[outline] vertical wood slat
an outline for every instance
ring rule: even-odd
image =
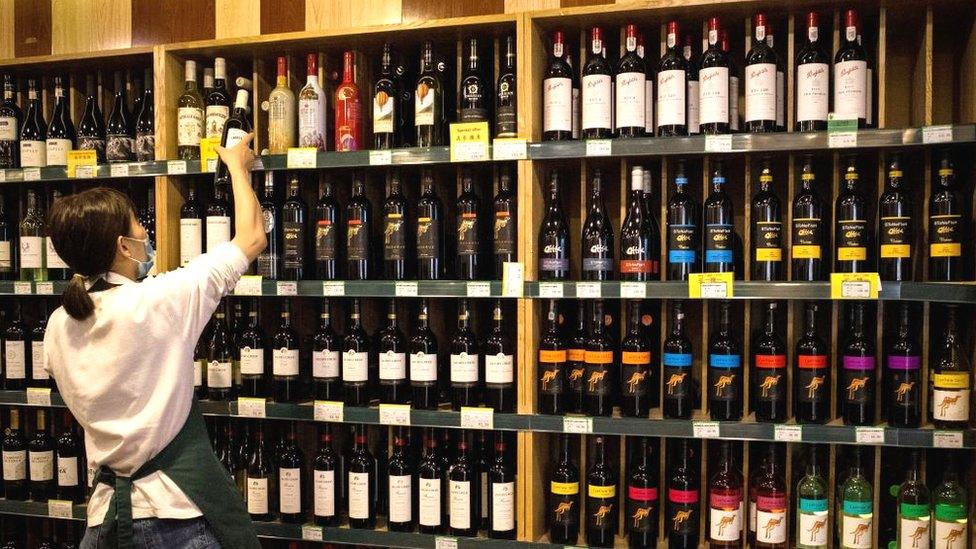
[[[261,0],[215,0],[215,38],[219,39],[223,38],[253,36],[261,34],[261,19],[262,15]]]
[[[154,95],[157,133],[155,143],[156,158],[176,158],[176,102],[183,80],[183,63],[173,55],[165,52],[163,46],[155,46],[154,51]],[[157,234],[157,268],[161,272],[179,267],[179,212],[183,202],[183,198],[178,178],[170,177],[157,177],[155,182],[156,188]]]
[[[94,51],[128,47],[132,45],[132,0],[51,0],[51,54],[61,54]]]

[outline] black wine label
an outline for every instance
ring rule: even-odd
[[[698,497],[698,490],[681,490],[669,489],[666,522],[666,526],[672,532],[678,534],[693,535],[697,536],[699,528]]]
[[[698,244],[697,226],[689,224],[687,225],[671,224],[668,227],[668,259],[669,263],[695,263],[696,259],[696,254],[695,250]]]
[[[78,136],[78,150],[95,150],[100,163],[105,160],[106,143],[104,139],[92,137],[84,137]]]
[[[337,259],[336,248],[336,233],[335,228],[331,221],[327,220],[320,220],[316,222],[315,243],[315,257],[316,261],[331,261]]]
[[[839,261],[867,261],[866,220],[839,220],[837,223],[837,233],[836,237],[837,255],[836,259]]]
[[[459,255],[466,256],[477,255],[479,250],[478,225],[478,217],[477,213],[462,213],[457,216],[457,251]]]
[[[733,263],[733,227],[729,224],[707,224],[705,230],[705,263]]]
[[[690,384],[692,380],[690,368],[673,368],[665,367],[663,371],[664,381],[665,385],[664,390],[664,395],[665,399],[674,400],[682,400],[691,396],[690,388]]]
[[[539,267],[541,271],[548,272],[567,271],[569,267],[568,251],[566,248],[566,243],[561,241],[556,237],[550,238],[543,238],[541,244],[540,262]]]
[[[957,214],[946,214],[944,215],[934,215],[930,218],[928,235],[929,239],[930,257],[961,257],[961,216]]]
[[[502,136],[507,135],[515,135],[517,132],[517,119],[515,105],[497,107],[495,127],[496,135]],[[503,81],[502,85],[503,87],[509,84]]]
[[[910,217],[903,217],[889,216],[880,218],[880,236],[879,234],[880,247],[879,254],[881,258],[907,258],[911,257],[911,246],[913,238],[912,232],[912,221]]]
[[[610,394],[611,371],[610,370],[613,362],[612,351],[586,351],[586,362],[583,382],[585,393],[590,396],[606,396]]]
[[[609,272],[613,270],[613,253],[608,243],[598,235],[584,238],[583,244],[582,263],[582,270],[589,272]]]
[[[621,354],[621,391],[623,395],[632,397],[643,396],[648,393],[648,382],[649,375],[648,371],[650,360],[650,352],[643,352],[623,351]]]
[[[617,503],[615,486],[604,487],[600,486],[589,485],[586,501],[586,525],[587,529],[608,529],[614,531],[617,529],[616,512]],[[595,491],[611,492],[611,497],[597,497],[593,495]]]
[[[367,244],[368,239],[367,237],[369,228],[360,219],[350,219],[347,224],[347,258],[351,261],[362,261],[367,259],[369,252]]]
[[[106,140],[105,151],[107,162],[124,162],[134,160],[134,139],[124,134],[108,134]]]
[[[887,385],[889,392],[885,401],[888,405],[896,408],[919,409],[920,405],[920,378],[918,370],[890,370],[891,376]]]
[[[584,349],[570,349],[568,352],[567,375],[566,375],[570,389],[575,394],[583,393],[584,389],[583,385],[586,369],[584,361],[585,353]]]
[[[288,221],[283,223],[283,264],[284,268],[299,269],[304,266],[304,254],[305,242],[304,223]]]
[[[753,359],[756,370],[756,396],[758,400],[765,402],[776,402],[785,401],[787,384],[786,367],[786,355],[762,355],[756,354]]]
[[[826,355],[799,355],[798,360],[798,365],[796,381],[797,387],[797,397],[800,402],[811,404],[830,401],[826,389],[829,372],[827,368]]]
[[[485,90],[480,77],[470,76],[462,80],[461,85],[461,99],[460,122],[478,122],[487,120],[487,100],[485,97]]]
[[[755,251],[755,260],[758,262],[778,262],[782,260],[782,232],[781,222],[777,221],[757,221],[755,229],[755,240],[753,244]]]
[[[822,255],[822,222],[820,218],[794,218],[792,225],[792,246],[791,251],[793,259],[820,259]]]
[[[565,483],[552,481],[550,491],[550,517],[553,523],[561,525],[565,528],[568,527],[575,527],[579,521],[579,482]]]
[[[715,401],[732,402],[740,398],[741,386],[742,385],[740,368],[731,369],[727,368],[708,367],[708,371],[709,399]],[[726,357],[731,355],[712,355],[713,357],[718,356]]]
[[[384,260],[404,260],[406,253],[405,237],[406,225],[403,214],[395,213],[386,214],[384,232]]]
[[[509,211],[496,211],[493,234],[494,250],[495,255],[514,255],[516,252],[516,222]]]
[[[140,162],[153,161],[155,160],[155,134],[138,133],[136,138],[135,145],[135,151],[136,160]]]
[[[657,488],[641,488],[629,487],[626,503],[626,522],[628,531],[640,534],[656,533],[658,524],[657,517]],[[646,496],[648,499],[634,499],[631,495]]]
[[[853,404],[866,404],[873,401],[874,383],[874,379],[873,370],[861,370],[843,369],[842,373],[843,395],[845,402]]]
[[[435,220],[429,217],[419,217],[417,223],[417,250],[418,258],[423,259],[439,259],[439,227]]]

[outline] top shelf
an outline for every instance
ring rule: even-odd
[[[624,138],[604,140],[581,140],[526,143],[526,158],[530,160],[554,160],[599,157],[646,157],[676,155],[727,154],[804,151],[859,150],[944,144],[976,143],[976,124],[963,124],[912,128],[860,130],[856,132],[856,145],[845,143],[843,149],[833,147],[828,132],[754,134],[738,134],[719,136]],[[0,170],[0,184],[42,181],[62,181],[80,179],[130,178],[203,174],[213,172],[203,168],[198,161],[160,160],[153,162],[138,162],[97,166],[81,170],[75,177],[69,178],[65,167],[53,167]],[[423,148],[419,147],[394,149],[387,151],[317,152],[314,169],[361,168],[382,166],[447,164],[451,163],[449,146]],[[287,155],[264,155],[257,158],[254,171],[267,171],[310,168],[289,168]],[[496,158],[494,149],[491,156],[496,161],[511,161],[511,149],[507,149],[504,158]]]

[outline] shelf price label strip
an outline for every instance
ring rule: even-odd
[[[870,299],[874,300],[878,299],[881,288],[880,278],[878,273],[831,273],[830,282],[831,299]]]
[[[725,299],[733,297],[734,275],[731,271],[723,273],[691,273],[688,280],[689,286],[689,298],[696,299]]]

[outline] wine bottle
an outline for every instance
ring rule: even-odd
[[[260,422],[255,434],[256,440],[250,443],[250,453],[246,475],[246,500],[248,512],[253,520],[269,520],[272,513],[270,503],[271,495],[269,483],[274,474],[272,457],[268,454],[268,450],[265,439],[265,425]]]
[[[653,95],[646,97],[645,81],[646,65],[644,59],[638,53],[638,37],[637,26],[629,23],[625,28],[625,47],[626,53],[618,61],[615,72],[615,103],[614,108],[616,132],[618,137],[639,137],[645,134],[646,111],[645,107],[646,101],[652,101]]]
[[[710,479],[708,487],[709,503],[709,527],[708,538],[710,547],[743,547],[742,531],[743,527],[743,478],[733,459],[731,442],[723,440],[720,444],[720,457],[717,469]]]
[[[322,185],[322,193],[315,207],[315,228],[314,241],[316,276],[323,280],[335,280],[338,276],[338,260],[337,233],[339,225],[340,207],[335,197],[333,183],[327,179]]]
[[[840,45],[834,57],[833,80],[833,105],[835,117],[841,119],[858,119],[858,128],[865,128],[868,124],[868,91],[869,83],[867,55],[859,40],[860,28],[859,16],[856,10],[849,9],[844,12],[844,19]]]
[[[411,459],[407,452],[407,443],[406,432],[403,427],[397,427],[392,453],[388,461],[387,468],[389,503],[389,516],[388,527],[390,531],[407,532],[412,532],[415,526],[413,477],[415,469]]]
[[[17,408],[10,408],[9,413],[9,421],[4,432],[2,447],[2,469],[4,497],[9,500],[26,500],[28,496],[28,484],[27,480],[28,468],[27,443],[21,428],[21,410]]]
[[[484,78],[479,58],[477,38],[467,38],[463,61],[464,65],[459,86],[459,122],[480,122],[488,120],[489,100],[489,85]]]
[[[606,453],[606,437],[602,435],[595,436],[593,456],[589,461],[590,465],[586,474],[586,542],[588,546],[603,547],[612,547],[617,530],[617,518],[618,514],[617,501],[617,476]]]
[[[518,136],[517,112],[517,85],[515,36],[510,35],[505,37],[498,79],[496,84],[494,112],[495,116],[494,131],[496,138],[509,138]]]
[[[47,238],[43,210],[35,190],[27,190],[26,197],[26,209],[20,225],[19,253],[20,265],[20,279],[26,281],[42,282],[47,280]]]
[[[277,402],[292,403],[300,399],[301,385],[299,362],[299,338],[292,327],[291,312],[291,301],[286,299],[282,301],[280,316],[280,325],[272,340],[272,355],[273,397]]]
[[[766,462],[766,467],[760,469],[755,488],[756,497],[755,530],[755,549],[786,549],[788,534],[787,504],[786,481],[774,443],[767,443]]]
[[[426,41],[423,47],[420,66],[420,72],[415,86],[414,109],[414,119],[416,135],[416,146],[421,147],[430,147],[444,145],[443,128],[446,116],[443,84],[435,63],[432,42]]]
[[[538,248],[540,252],[539,275],[540,280],[566,280],[569,276],[569,232],[567,219],[563,206],[558,172],[554,170],[550,174],[550,178],[544,216],[539,229]]]
[[[919,345],[911,329],[909,320],[911,309],[906,302],[899,306],[897,333],[886,349],[886,363],[885,398],[886,418],[890,427],[919,427],[921,418],[921,353]]]
[[[279,55],[276,60],[276,86],[269,94],[268,101],[268,148],[270,154],[285,154],[288,148],[296,146],[297,127],[296,98],[288,84],[287,58]]]
[[[650,411],[651,395],[650,380],[652,364],[651,344],[644,332],[641,322],[641,302],[637,300],[629,300],[627,304],[627,331],[620,345],[621,358],[620,393],[620,401],[621,413],[625,416],[646,418]]]
[[[962,199],[956,188],[954,165],[947,151],[943,151],[940,157],[935,186],[929,199],[928,249],[929,265],[928,277],[930,281],[955,281],[962,280],[964,275],[962,252],[962,241],[965,223],[962,217],[964,210]]]
[[[871,425],[874,421],[875,351],[873,336],[868,336],[865,331],[865,303],[856,302],[848,307],[850,322],[849,331],[842,348],[842,380],[840,400],[843,420],[846,425]]]
[[[42,388],[52,388],[52,382],[50,376],[45,367],[44,337],[45,337],[48,315],[48,310],[47,303],[42,300],[40,304],[40,316],[31,330],[29,337],[31,342],[30,359],[30,376],[29,387]]]
[[[763,327],[755,332],[752,347],[752,363],[754,370],[753,389],[755,400],[756,420],[766,422],[784,422],[788,416],[786,400],[788,391],[786,368],[786,347],[777,331],[776,315],[777,303],[771,300],[765,307],[766,312]]]
[[[185,79],[184,88],[178,99],[177,118],[177,127],[178,155],[181,160],[196,160],[200,158],[200,141],[204,135],[205,121],[205,105],[204,100],[197,85],[196,62],[187,60],[185,64]],[[89,92],[89,103],[97,110],[97,103],[94,99],[93,92]],[[88,119],[88,108],[86,105],[86,115],[84,119]],[[100,121],[101,117],[97,112],[96,121]],[[79,129],[85,127],[84,120]]]
[[[863,448],[855,446],[851,448],[852,457],[846,478],[841,485],[838,495],[838,526],[841,549],[867,549],[873,546],[872,542],[873,514],[873,490],[870,482],[865,476],[863,469],[865,461]]]
[[[222,136],[225,124],[230,115],[231,98],[226,81],[226,62],[224,58],[218,56],[214,61],[214,87],[206,96],[205,125],[205,138],[218,138]]]
[[[426,534],[438,534],[444,532],[446,515],[446,473],[441,456],[438,451],[438,441],[432,428],[426,428],[423,435],[424,447],[424,452],[418,467],[418,523],[420,532]]]
[[[388,193],[383,205],[384,221],[383,258],[383,272],[385,280],[403,280],[407,278],[407,250],[406,246],[407,222],[407,203],[402,191],[401,181],[398,173],[394,172],[389,176]]]
[[[276,461],[278,484],[278,516],[281,521],[287,523],[299,523],[304,521],[305,515],[303,504],[306,498],[302,481],[304,466],[304,458],[303,453],[296,441],[296,422],[290,422],[286,431],[286,436],[282,450],[276,457]]]
[[[729,70],[729,131],[732,133],[738,132],[740,128],[739,121],[739,99],[740,79],[738,71],[730,52],[728,30],[722,29],[720,33],[720,48],[728,60]]]
[[[687,135],[689,126],[688,121],[688,95],[689,89],[688,61],[679,49],[680,26],[676,20],[668,21],[666,32],[666,49],[657,66],[657,90],[656,109],[658,114],[657,123],[657,135],[665,137]],[[653,98],[647,97],[648,102]]]
[[[379,398],[381,403],[402,404],[408,402],[407,360],[406,356],[407,344],[404,336],[397,323],[396,300],[390,300],[387,313],[387,325],[376,332],[375,336],[379,367]]]
[[[827,344],[819,337],[817,327],[817,314],[819,307],[816,302],[807,302],[805,306],[804,329],[803,335],[797,340],[795,348],[794,413],[797,423],[824,423],[830,419],[830,381]]]
[[[582,108],[582,138],[587,139],[603,139],[612,137],[613,119],[612,115],[613,93],[613,69],[603,53],[604,47],[601,27],[593,27],[590,32],[590,46],[588,59],[582,68],[582,96],[581,100]]]
[[[146,200],[143,206],[137,214],[137,219],[146,231],[150,242],[155,249],[156,243],[156,231],[155,186],[149,185],[146,189]],[[0,204],[0,216],[2,216],[2,204]],[[2,272],[2,261],[0,261],[0,272]],[[2,236],[0,236],[0,241],[2,241]],[[3,254],[0,254],[1,259]]]
[[[734,272],[734,249],[737,238],[734,225],[734,211],[731,197],[725,192],[724,187],[726,180],[723,174],[721,163],[716,162],[712,177],[712,189],[704,204],[704,266],[706,272]]]
[[[659,460],[655,459],[655,445],[649,437],[639,437],[637,450],[628,461],[626,504],[625,520],[627,524],[629,546],[635,548],[657,548],[658,531],[659,499],[658,491]]]
[[[643,135],[648,136],[654,136],[655,126],[654,115],[655,101],[654,86],[656,77],[654,67],[650,61],[645,48],[645,40],[643,32],[639,32],[637,38],[637,53],[639,57],[644,63],[645,70],[644,71],[644,124]]]
[[[964,539],[967,534],[968,524],[967,512],[968,502],[965,486],[959,477],[958,471],[960,467],[958,457],[950,454],[944,467],[941,481],[933,491],[934,507],[934,539],[938,543],[934,546],[940,549],[948,549],[954,545],[953,540]]]
[[[43,109],[39,98],[35,79],[28,79],[28,104],[23,123],[20,128],[20,167],[47,167],[46,149],[47,125],[44,119]]]
[[[206,376],[207,398],[211,400],[230,400],[234,398],[236,393],[234,381],[237,377],[234,370],[233,349],[231,338],[228,332],[225,317],[224,304],[220,304],[215,312],[207,345],[207,361]]]
[[[614,407],[613,380],[615,369],[614,343],[605,331],[604,304],[602,300],[594,300],[592,307],[592,311],[584,358],[585,364],[585,373],[583,379],[584,387],[584,411],[587,415],[596,416],[610,416]]]
[[[872,239],[867,223],[866,212],[867,205],[863,194],[859,188],[859,174],[854,156],[847,159],[847,165],[844,176],[844,183],[836,200],[835,207],[835,233],[834,237],[835,253],[834,272],[863,272],[869,269],[868,259],[870,255],[868,249]]]
[[[620,257],[620,272],[622,280],[639,281],[648,281],[657,277],[659,261],[659,238],[655,221],[644,196],[644,169],[640,166],[633,166],[631,173],[631,188],[628,200],[628,209],[621,228]]]
[[[456,215],[457,261],[456,274],[460,280],[475,280],[481,277],[481,266],[480,262],[482,226],[480,219],[482,207],[481,200],[474,191],[474,183],[471,171],[465,170],[462,175],[461,192],[456,200],[455,207]]]
[[[463,406],[476,406],[481,403],[481,386],[479,360],[479,346],[476,338],[470,327],[471,315],[467,298],[458,301],[458,326],[452,338],[449,346],[450,360],[450,379],[452,408],[459,411]]]
[[[362,324],[360,303],[360,299],[353,299],[349,319],[349,325],[342,344],[342,389],[345,404],[349,406],[368,406],[371,398],[370,391],[369,359],[370,341]]]
[[[614,276],[614,240],[613,231],[604,201],[602,190],[602,178],[600,169],[595,169],[590,186],[588,210],[582,229],[581,243],[582,275],[582,280],[611,280]]]
[[[437,280],[444,276],[446,254],[444,250],[444,207],[435,190],[432,171],[424,170],[421,179],[421,195],[417,203],[416,245],[417,249],[417,275],[420,280]]]
[[[415,332],[409,343],[409,377],[411,389],[411,404],[414,409],[436,409],[438,402],[437,390],[438,374],[438,344],[436,335],[431,329],[429,324],[428,299],[422,299],[418,311],[418,320]]]
[[[823,475],[823,471],[820,466],[819,450],[817,445],[810,445],[804,475],[799,481],[796,488],[797,498],[796,545],[798,549],[822,549],[828,547],[829,512],[828,497],[828,488]]]
[[[7,216],[6,200],[0,195],[0,279],[10,280],[19,276],[16,269],[17,261],[15,255],[15,249],[17,245],[15,239],[15,231]]]
[[[365,186],[361,176],[354,176],[352,187],[352,195],[345,208],[346,234],[346,277],[350,280],[367,280],[372,277],[370,256],[371,250],[371,237],[372,207],[370,201],[365,195]]]
[[[47,162],[49,166],[67,166],[68,151],[73,150],[76,138],[75,129],[70,116],[69,107],[61,77],[54,77],[55,105],[47,135],[46,148]]]
[[[731,302],[721,301],[719,319],[717,330],[710,336],[707,378],[709,389],[708,405],[711,419],[718,421],[737,421],[741,418],[743,409],[741,347],[731,328],[730,312]]]
[[[451,536],[465,536],[474,537],[477,533],[480,516],[478,484],[475,479],[479,476],[479,472],[469,456],[468,433],[462,430],[459,435],[456,454],[447,472],[449,532]]]
[[[134,160],[134,118],[129,110],[123,73],[117,70],[114,75],[114,97],[113,106],[108,118],[106,126],[106,159],[109,163],[118,162],[128,162]],[[218,132],[212,137],[220,137],[222,133]]]
[[[819,14],[814,11],[806,13],[806,39],[796,56],[795,62],[796,100],[796,117],[795,130],[801,132],[826,130],[829,107],[830,75],[830,56],[824,49],[820,36]]]
[[[905,479],[897,488],[897,547],[907,546],[929,547],[929,540],[931,536],[931,500],[929,491],[921,477],[920,454],[919,449],[912,449],[910,455],[910,464],[906,472]]]
[[[498,190],[492,202],[494,217],[492,244],[494,271],[494,278],[501,281],[504,277],[504,263],[516,261],[518,236],[517,225],[517,197],[514,189],[511,175],[507,169],[503,169],[498,180]]]
[[[733,72],[730,58],[722,49],[719,41],[721,29],[720,19],[712,16],[708,21],[707,37],[708,41],[708,49],[702,53],[699,71],[699,78],[700,132],[707,134],[722,134],[729,133],[731,129],[730,97],[732,97],[730,86],[730,78]]]
[[[300,147],[313,147],[320,151],[326,150],[327,98],[319,83],[318,70],[318,55],[314,53],[308,53],[306,58],[307,72],[306,85],[301,89],[298,95],[298,142]]]
[[[576,328],[567,341],[568,346],[566,379],[568,386],[566,393],[566,408],[568,412],[583,413],[585,396],[586,370],[585,353],[589,337],[588,330],[590,316],[587,311],[590,305],[588,301],[580,299],[577,303]]]
[[[289,181],[287,189],[287,197],[281,208],[282,232],[282,277],[287,280],[302,280],[304,276],[304,271],[307,243],[306,229],[307,207],[301,196],[298,178],[293,175]]]
[[[700,268],[700,260],[699,256],[701,244],[699,218],[699,206],[692,196],[687,192],[688,179],[685,175],[684,162],[679,160],[678,168],[675,177],[675,192],[668,201],[667,212],[668,280],[686,280],[690,272],[697,272]]]
[[[356,424],[354,431],[354,443],[347,461],[348,510],[349,524],[351,528],[374,529],[376,516],[376,502],[373,493],[374,484],[377,480],[376,464],[368,447],[365,426]]]
[[[313,462],[313,522],[320,526],[335,526],[339,524],[340,515],[337,509],[337,496],[336,473],[338,465],[338,458],[333,447],[332,425],[326,424],[320,428],[318,449]]]
[[[548,305],[548,310],[544,325],[544,332],[540,339],[538,364],[539,380],[539,412],[543,414],[550,414],[563,415],[567,412],[566,384],[567,366],[567,346],[560,332],[558,306],[556,300],[550,299]]]
[[[664,385],[663,414],[665,418],[674,419],[689,419],[697,400],[694,380],[692,376],[693,356],[693,347],[684,330],[685,313],[683,301],[671,301],[671,324],[670,331],[663,344],[663,376],[666,381]]]
[[[909,281],[913,279],[914,266],[912,249],[915,238],[914,219],[912,201],[904,186],[900,159],[897,154],[892,154],[889,162],[885,189],[878,202],[879,229],[879,250],[878,269],[881,280]]]
[[[150,162],[155,160],[155,123],[152,69],[145,69],[144,84],[140,108],[134,112],[135,118],[135,138],[133,150],[136,160],[142,162]]]
[[[502,300],[495,300],[492,318],[492,330],[481,345],[484,356],[485,386],[484,393],[484,404],[499,413],[515,413],[516,403],[515,359],[516,349],[514,344],[506,332],[505,320],[502,314]]]
[[[401,141],[400,129],[402,125],[403,109],[401,97],[400,80],[395,71],[393,56],[393,45],[387,42],[383,46],[379,73],[373,85],[373,96],[372,127],[375,149],[391,149],[400,145]]]
[[[571,453],[570,444],[570,435],[560,433],[559,438],[558,454],[550,476],[550,483],[548,495],[548,517],[550,542],[560,544],[575,545],[578,539],[579,531],[580,475]]]
[[[13,75],[6,73],[3,77],[3,100],[0,104],[0,168],[16,168],[20,166],[19,151],[19,135],[23,114],[16,102],[17,85]]]
[[[47,270],[47,280],[65,280],[69,278],[69,269],[67,265],[57,252],[52,239],[46,236],[44,240],[45,248],[45,259]],[[58,189],[51,190],[51,200],[48,209],[50,211],[56,202],[62,198],[62,192]]]
[[[231,220],[232,210],[229,200],[227,184],[214,185],[214,197],[205,208],[206,228],[205,234],[206,240],[206,251],[211,252],[219,245],[230,241],[232,232]]]
[[[938,428],[949,429],[965,428],[969,425],[970,409],[971,365],[960,338],[957,327],[958,309],[956,305],[945,305],[946,323],[942,342],[937,349],[935,363],[931,365],[929,402],[930,402],[932,423]]]
[[[773,177],[769,159],[764,159],[759,177],[760,187],[757,193],[753,196],[752,205],[752,245],[754,252],[752,267],[752,280],[761,281],[777,281],[783,278],[785,270],[783,266],[782,219],[782,213],[780,201],[772,187]]]
[[[694,56],[694,40],[690,33],[686,33],[683,38],[682,56],[687,64],[686,74],[687,78],[686,96],[687,102],[687,115],[688,135],[695,135],[701,133],[700,122],[700,56]]]
[[[814,187],[815,179],[811,156],[807,155],[804,159],[801,176],[801,187],[794,196],[792,212],[792,244],[791,249],[792,271],[791,275],[793,281],[815,281],[823,279],[824,251],[824,236],[823,217],[825,213],[824,204]]]
[[[28,491],[30,499],[35,501],[46,502],[56,494],[56,483],[54,475],[54,443],[49,431],[49,424],[47,420],[47,409],[38,409],[35,413],[35,426],[33,434],[27,445],[28,449],[28,463],[29,469],[28,480]]]
[[[552,40],[552,55],[549,59],[543,83],[543,139],[547,141],[573,139],[574,114],[573,81],[573,70],[567,61],[565,39],[563,31],[558,30],[553,33]]]
[[[212,320],[208,322],[194,349],[193,364],[194,395],[198,400],[206,398],[206,388],[204,382],[204,376],[207,368],[208,358],[207,339],[208,338]]]
[[[488,470],[488,511],[489,521],[487,531],[489,537],[495,539],[505,539],[514,540],[516,536],[516,473],[511,461],[509,450],[509,444],[506,440],[507,433],[500,431],[496,431],[496,440],[494,446],[494,454]],[[482,454],[487,454],[487,449],[482,449]]]
[[[264,338],[259,319],[259,308],[257,300],[252,300],[248,307],[248,319],[247,326],[243,331],[237,342],[239,349],[239,362],[242,383],[240,389],[240,396],[254,398],[267,396],[266,363],[266,357],[264,343]]]
[[[326,299],[322,304],[319,326],[312,340],[312,363],[314,392],[316,400],[341,400],[340,348],[342,344],[338,335],[334,330],[331,323],[331,312],[330,301]]]
[[[335,91],[335,150],[342,152],[359,150],[362,146],[361,92],[356,83],[356,74],[355,53],[347,50],[343,55],[343,74],[342,79]]]
[[[252,129],[249,121],[247,112],[249,101],[249,92],[245,89],[238,89],[235,100],[233,110],[228,119],[224,121],[223,131],[220,136],[222,148],[231,148],[237,145]],[[226,165],[219,157],[216,159],[214,185],[230,184],[230,174]]]
[[[692,443],[687,439],[676,439],[673,445],[669,441],[669,448],[673,448],[667,467],[667,507],[665,523],[667,530],[668,547],[680,549],[696,549],[699,544],[699,532],[700,510],[699,502],[700,468],[693,465],[692,460],[697,452],[693,452]]]
[[[752,133],[762,133],[777,131],[777,73],[778,57],[767,38],[772,36],[771,25],[764,13],[757,13],[753,17],[754,42],[745,59],[745,118],[746,130]]]
[[[267,246],[258,256],[256,262],[257,274],[269,280],[278,280],[281,276],[281,253],[283,242],[281,207],[276,196],[274,180],[275,171],[267,171],[265,175],[262,195],[260,203],[267,242]]]
[[[61,433],[55,442],[55,453],[57,476],[57,484],[56,495],[57,499],[70,501],[74,503],[80,503],[83,499],[83,466],[81,462],[83,458],[83,443],[75,432],[75,421],[70,412],[64,411],[63,416],[64,420]]]
[[[202,254],[203,244],[203,230],[204,212],[202,204],[196,199],[196,187],[192,182],[188,184],[186,200],[180,209],[180,266],[185,266],[192,260]]]

